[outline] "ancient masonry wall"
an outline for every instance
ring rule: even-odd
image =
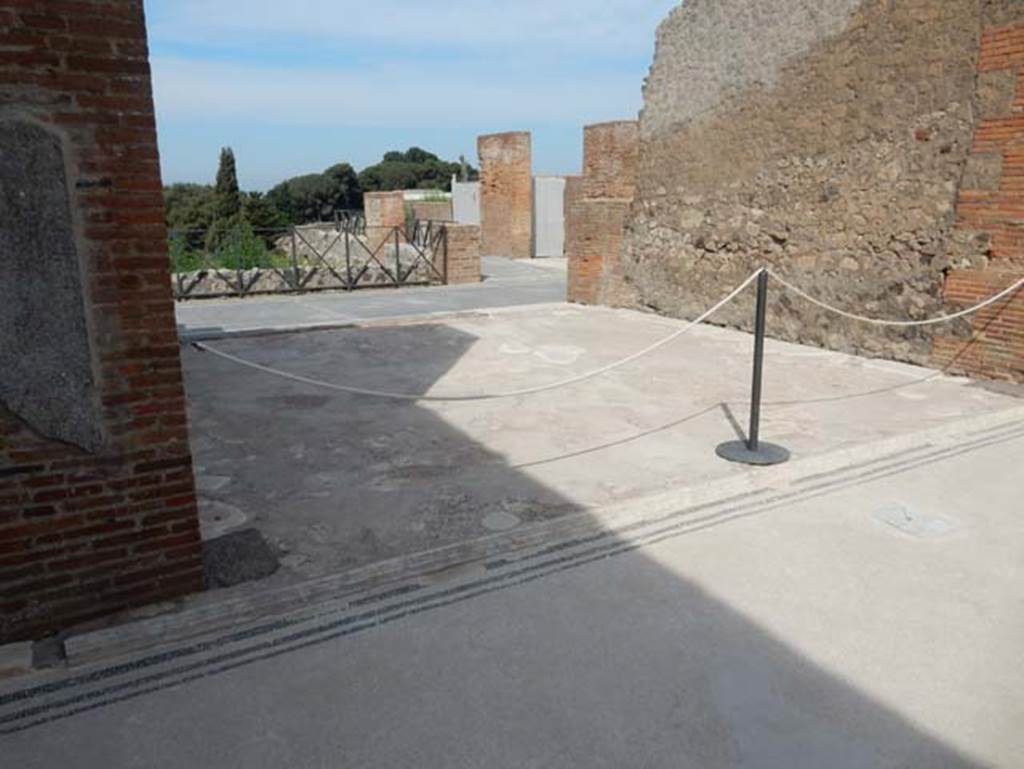
[[[518,258],[532,258],[532,159],[530,134],[526,132],[511,132],[478,137],[478,151],[480,162],[480,190],[481,246],[484,254]]]
[[[620,275],[620,257],[625,226],[635,194],[638,151],[638,125],[636,121],[619,121],[588,126],[584,130],[583,176],[570,179],[566,188],[566,253],[568,260],[568,301],[586,303],[630,304],[631,298]]]
[[[943,295],[951,306],[972,306],[1024,277],[1024,17],[1006,25],[1005,20],[1015,16],[1002,13],[989,19],[981,38],[977,108],[980,119],[957,202],[958,226],[964,238],[977,242],[987,255],[973,267],[950,270]],[[933,364],[988,377],[1008,377],[1024,381],[1024,291],[1012,300],[983,311],[970,319],[973,343],[965,347],[961,336],[941,330],[933,342]]]
[[[1019,230],[1024,209],[1016,198],[1015,142],[1024,137],[1018,90],[1020,73],[1019,25],[1024,19],[1024,5],[1013,0],[782,0],[767,5],[738,0],[688,0],[661,24],[641,117],[637,196],[630,209],[620,271],[604,271],[602,296],[615,295],[671,315],[693,318],[764,263],[829,303],[875,317],[918,320],[970,303],[1022,275]],[[938,363],[981,375],[1021,378],[1021,341],[1013,323],[1024,296],[999,308],[1001,321],[960,322],[949,328],[879,329],[834,316],[778,291],[770,305],[770,330],[774,336],[835,349],[923,363]],[[716,320],[749,329],[749,302],[732,304]]]
[[[79,621],[199,590],[203,582],[199,531],[177,336],[168,277],[168,257],[142,1],[0,0],[0,208],[4,222],[0,245],[13,270],[26,259],[34,264],[3,283],[0,305],[17,314],[0,322],[0,642],[40,636]],[[65,334],[50,326],[51,316],[66,322]]]

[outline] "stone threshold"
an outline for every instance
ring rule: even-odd
[[[398,595],[479,575],[513,557],[517,562],[600,536],[620,537],[681,517],[714,515],[723,509],[754,505],[758,510],[771,509],[908,469],[998,441],[1024,436],[1024,407],[1018,407],[891,438],[868,442],[770,468],[753,468],[734,476],[690,487],[681,487],[505,532],[385,561],[290,586],[218,600],[209,593],[199,595],[202,605],[182,608],[176,604],[163,614],[90,632],[69,635],[65,642],[67,666],[75,668],[106,664],[207,635],[281,620],[298,621],[391,595]]]

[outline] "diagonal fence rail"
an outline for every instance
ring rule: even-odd
[[[407,230],[401,227],[368,227],[361,215],[347,213],[331,222],[272,229],[254,229],[242,224],[226,231],[206,230],[174,230],[170,231],[171,280],[174,297],[179,300],[221,297],[244,297],[257,294],[278,294],[417,285],[447,284],[448,270],[448,234],[444,223],[418,222]]]

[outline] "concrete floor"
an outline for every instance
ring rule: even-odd
[[[28,684],[0,684],[0,764],[21,769],[139,767],[355,767],[396,768],[637,767],[691,769],[1016,769],[1024,752],[1024,675],[1019,660],[1024,637],[1024,531],[1018,477],[1024,458],[1020,421],[1014,427],[963,436],[945,452],[924,444],[912,453],[794,480],[784,501],[773,492],[675,514],[597,538],[559,542],[537,552],[490,561],[481,572],[413,590],[359,598],[302,620],[289,619],[149,651],[119,664],[53,674]],[[774,418],[774,438],[822,441],[822,419]],[[774,390],[783,361],[799,368],[813,362],[827,383],[836,370],[856,370],[851,362],[795,356],[775,347]],[[950,383],[945,395],[923,420],[939,419],[955,403],[976,408],[988,395]],[[923,409],[925,400],[905,399],[857,408],[863,420]],[[909,378],[864,367],[860,369],[870,384]],[[729,427],[714,420],[702,430],[725,437]],[[606,392],[613,399],[627,386],[625,373]],[[695,344],[698,350],[719,334],[710,331]]]
[[[184,355],[195,458],[207,536],[254,524],[282,554],[283,569],[272,579],[273,585],[316,577],[666,491],[757,472],[717,459],[714,446],[741,434],[747,418],[751,337],[739,332],[703,327],[648,357],[608,375],[537,396],[468,403],[407,403],[352,396],[270,376],[186,347]],[[681,323],[635,312],[564,305],[543,305],[429,323],[226,339],[211,343],[215,348],[283,371],[337,383],[415,393],[454,394],[500,391],[560,380],[625,357],[676,330]],[[783,343],[768,343],[763,438],[786,445],[800,459],[1020,405],[1020,398],[912,366],[870,360]]]
[[[566,260],[555,258],[514,260],[485,256],[482,261],[482,283],[446,286],[367,289],[350,293],[334,291],[296,295],[277,295],[255,296],[242,299],[208,299],[177,302],[176,309],[179,334],[183,340],[208,338],[226,334],[264,330],[311,328],[387,318],[425,315],[563,301],[566,295]]]

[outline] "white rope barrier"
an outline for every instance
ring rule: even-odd
[[[1024,278],[979,304],[951,315],[946,315],[919,321],[900,321],[871,318],[848,312],[828,304],[810,295],[772,271],[768,270],[770,276],[788,290],[807,301],[817,306],[833,313],[852,320],[881,326],[900,327],[908,327],[925,326],[946,323],[975,313],[997,302],[1024,287]]]
[[[734,299],[764,272],[785,288],[805,300],[823,309],[851,320],[883,326],[898,327],[926,326],[949,322],[976,313],[1010,295],[1024,287],[1024,278],[982,302],[957,313],[919,321],[901,321],[871,318],[842,310],[814,297],[767,268],[761,268],[753,273],[719,302],[680,329],[634,354],[597,369],[548,384],[502,392],[458,395],[434,395],[394,392],[333,383],[280,370],[239,357],[198,342],[192,343],[195,348],[247,368],[310,386],[364,396],[418,402],[458,402],[506,399],[542,393],[592,379],[629,364],[674,341],[705,321]]]
[[[484,394],[450,395],[425,395],[385,391],[332,383],[283,371],[245,359],[197,342],[192,344],[195,348],[253,370],[308,385],[352,394],[396,400],[423,402],[457,402],[505,399],[536,394],[556,389],[598,377],[635,361],[674,341],[702,323],[735,298],[757,279],[762,270],[758,269],[718,303],[677,331],[632,355],[600,368],[549,384],[509,391]]]

